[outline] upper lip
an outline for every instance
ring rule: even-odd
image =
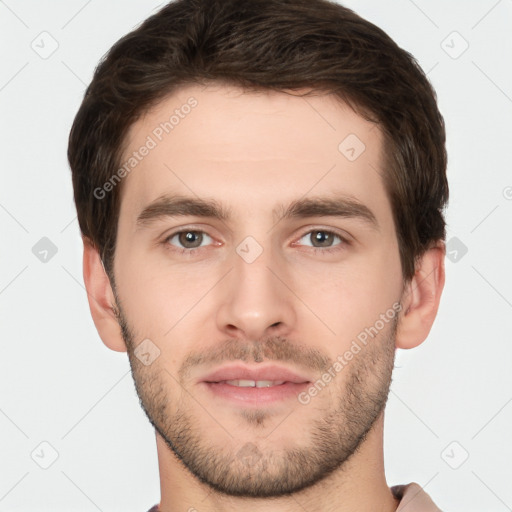
[[[274,365],[268,366],[258,366],[257,368],[236,364],[232,364],[218,368],[199,380],[206,382],[218,382],[234,380],[272,381],[281,381],[295,383],[304,383],[311,382],[309,378],[294,372],[284,367]]]

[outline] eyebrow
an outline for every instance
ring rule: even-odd
[[[375,216],[369,208],[355,198],[344,195],[335,196],[304,198],[293,201],[287,205],[279,205],[272,210],[274,221],[285,219],[299,219],[313,217],[330,217],[355,218],[363,221],[371,227],[378,230],[379,225]],[[165,217],[180,217],[189,216],[216,219],[227,223],[233,216],[230,209],[214,199],[204,199],[178,195],[165,195],[152,202],[141,211],[137,218],[137,226],[141,228]]]

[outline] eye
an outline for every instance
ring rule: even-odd
[[[211,242],[212,241],[211,237],[202,231],[196,230],[184,230],[175,233],[166,238],[165,242],[169,244],[177,247],[184,252],[187,250],[195,249],[203,246],[203,242]]]
[[[342,236],[332,231],[321,229],[314,229],[316,230],[311,230],[304,234],[299,240],[300,245],[312,246],[314,250],[319,250],[325,252],[331,250],[339,250],[338,246],[342,246],[349,243]],[[340,243],[334,243],[337,239]],[[305,242],[301,241],[305,240]]]

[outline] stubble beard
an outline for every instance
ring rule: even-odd
[[[390,387],[395,355],[395,341],[398,319],[395,318],[352,359],[329,386],[336,386],[336,392],[329,393],[330,403],[320,402],[324,390],[307,405],[297,407],[314,407],[321,403],[326,404],[323,414],[311,421],[308,445],[267,449],[259,442],[240,442],[236,432],[230,432],[230,443],[214,444],[197,425],[201,425],[189,406],[195,402],[187,389],[180,399],[172,400],[169,391],[183,384],[155,362],[146,368],[134,354],[135,337],[118,302],[117,315],[126,345],[136,389],[142,407],[150,422],[173,453],[196,478],[216,491],[225,495],[252,498],[267,498],[289,495],[317,484],[337,470],[342,470],[345,464],[364,442],[385,407]],[[248,346],[239,341],[222,354],[230,353],[228,359],[261,362],[263,352],[266,360],[283,360],[279,353],[286,345],[288,357],[294,352],[293,344],[270,338]],[[272,413],[265,408],[238,411],[247,427],[243,434],[251,427],[258,434],[272,417]],[[299,409],[299,415],[291,414],[294,422],[301,418],[303,409]],[[287,417],[276,429],[287,429]],[[329,358],[317,356],[327,366]],[[179,374],[184,374],[183,365]],[[202,417],[208,417],[205,411]]]

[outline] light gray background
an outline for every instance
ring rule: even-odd
[[[81,247],[66,156],[68,132],[96,63],[115,41],[152,13],[162,2],[147,0],[114,1],[84,0],[52,1],[0,0],[1,67],[0,72],[1,143],[0,162],[2,181],[0,192],[1,249],[0,282],[1,339],[0,364],[0,511],[145,511],[160,499],[154,432],[137,402],[126,355],[109,351],[99,339],[89,314],[81,273]],[[447,282],[438,317],[427,342],[415,350],[399,353],[386,418],[385,457],[388,484],[419,482],[445,512],[512,511],[512,371],[512,276],[511,263],[512,177],[510,155],[512,140],[512,0],[451,1],[441,0],[351,0],[344,4],[378,25],[419,60],[436,89],[447,126],[451,199],[447,217],[449,249],[453,261],[447,260]],[[57,248],[57,254],[39,252],[46,236]]]

